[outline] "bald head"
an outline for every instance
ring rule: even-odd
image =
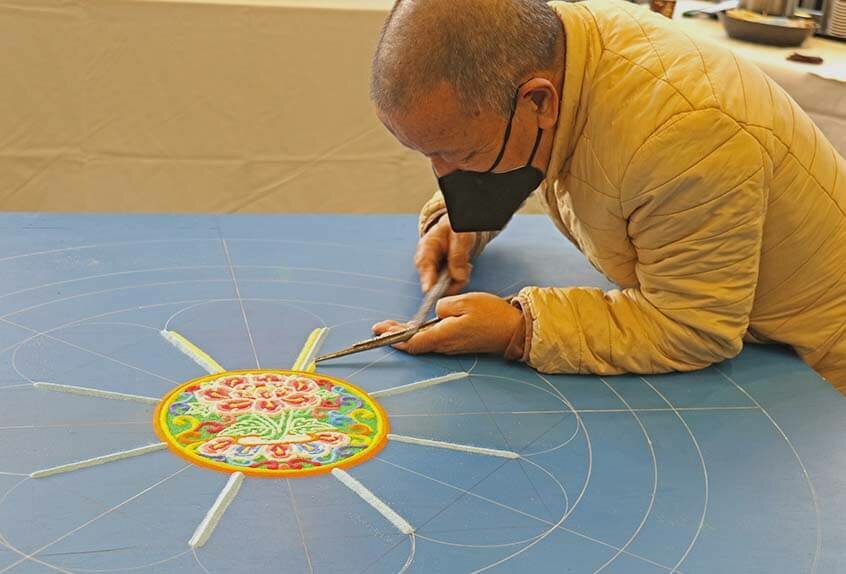
[[[461,109],[467,113],[477,113],[484,110],[506,115],[510,112],[515,91],[522,79],[532,73],[550,69],[555,61],[557,45],[562,35],[561,23],[554,11],[542,0],[398,0],[385,25],[374,57],[371,93],[377,108],[384,113],[402,112],[412,107],[441,84],[447,84],[455,94]]]

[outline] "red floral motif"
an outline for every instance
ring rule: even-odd
[[[312,466],[317,467],[322,466],[322,464],[313,460],[306,458],[296,458],[288,460],[284,463],[279,465],[279,468],[285,468],[293,470],[299,470],[303,469],[305,464],[309,464]]]
[[[325,388],[321,381],[316,382],[306,378],[275,373],[263,373],[234,376],[228,376],[206,383],[192,391],[199,402],[213,407],[218,414],[239,414],[251,412],[265,414],[276,414],[282,411],[317,407],[328,408],[337,408],[341,405],[337,401],[328,406],[316,393],[321,387]]]
[[[293,378],[290,382],[290,386],[296,391],[300,393],[311,393],[317,390],[317,386],[315,382],[311,380],[302,378]]]
[[[321,432],[314,435],[315,440],[334,448],[349,444],[349,438],[346,434],[328,431],[326,432]]]
[[[251,411],[253,407],[253,400],[246,398],[236,398],[232,399],[227,399],[216,403],[217,411],[228,413],[243,413]]]
[[[209,440],[199,446],[197,450],[202,454],[209,456],[217,456],[229,450],[237,441],[232,437],[225,437],[216,437]]]
[[[222,401],[231,398],[231,394],[229,389],[222,387],[214,387],[212,388],[206,388],[199,391],[202,396],[206,399],[210,401]]]
[[[211,434],[217,434],[229,425],[222,422],[214,421],[204,421],[197,427],[197,431],[204,430]]]
[[[249,465],[253,468],[264,468],[270,470],[279,470],[279,462],[272,460],[267,460],[259,462]]]
[[[268,459],[281,461],[292,457],[293,454],[291,445],[286,443],[275,443],[275,444],[264,447],[264,454]]]
[[[341,432],[326,431],[312,434],[307,442],[280,441],[264,444],[245,443],[244,437],[238,438],[226,436],[212,438],[198,447],[197,451],[201,454],[212,457],[246,457],[254,460],[264,456],[265,462],[260,461],[250,465],[254,467],[279,468],[301,468],[304,463],[319,467],[322,463],[317,460],[331,455],[334,450],[348,446],[351,442],[349,436]]]
[[[327,398],[322,401],[319,406],[323,409],[327,409],[332,410],[341,408],[341,403],[339,397],[335,396],[336,397]]]
[[[313,466],[322,466],[321,464],[312,460],[300,458],[293,458],[293,459],[285,461],[268,460],[252,464],[251,467],[256,468],[263,468],[271,470],[299,470],[303,469],[305,464],[309,464]]]
[[[236,388],[247,383],[246,377],[238,376],[232,376],[230,377],[225,377],[216,381],[217,384],[231,388]]]
[[[304,393],[291,393],[282,398],[282,401],[293,408],[305,408],[312,405],[314,403],[319,401],[312,400],[318,397]]]
[[[333,389],[334,385],[335,384],[330,381],[325,379],[318,379],[316,382],[317,385],[322,388],[330,391]]]
[[[278,400],[259,398],[253,404],[254,408],[257,410],[267,414],[274,414],[280,412],[284,409],[284,404]]]

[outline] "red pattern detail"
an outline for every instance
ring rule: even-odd
[[[235,439],[231,437],[215,437],[202,445],[201,449],[208,452],[215,454],[225,451],[235,443]]]
[[[316,382],[317,385],[327,390],[331,390],[335,386],[332,382],[325,379],[318,379]]]
[[[283,409],[283,405],[280,401],[276,400],[268,399],[256,399],[254,403],[255,408],[261,411],[269,414],[273,414],[279,412]]]
[[[321,408],[332,410],[341,409],[341,404],[340,400],[337,396],[332,398],[326,398],[321,402],[320,407]]]
[[[289,444],[281,443],[275,443],[277,444],[270,445],[265,449],[269,456],[273,457],[275,459],[283,460],[290,457],[291,447]]]
[[[303,458],[296,458],[284,462],[279,465],[279,468],[285,469],[285,468],[293,470],[301,470],[305,464],[309,464],[316,467],[323,465],[318,462],[309,459]]]
[[[234,389],[242,385],[247,383],[246,377],[236,376],[231,377],[227,377],[220,382],[220,384]]]
[[[209,400],[215,401],[219,401],[231,398],[231,393],[229,389],[225,388],[208,388],[200,391],[200,394],[205,398]]]
[[[229,425],[216,421],[205,421],[198,426],[197,431],[204,429],[210,434],[217,434]]]
[[[246,398],[238,398],[234,399],[229,399],[219,403],[219,409],[228,412],[246,412],[250,410],[253,404],[253,400]]]
[[[284,402],[295,407],[298,406],[307,404],[310,400],[310,398],[304,394],[300,393],[291,393],[284,397]]]

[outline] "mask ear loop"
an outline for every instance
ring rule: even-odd
[[[517,94],[515,97],[510,114],[502,145],[500,150],[493,164],[486,173],[492,172],[500,163],[504,155],[507,143],[509,139],[512,128],[513,119],[516,112],[517,102]],[[518,95],[519,93],[519,87],[518,89]]]
[[[515,93],[512,104],[508,122],[501,148],[493,164],[486,173],[490,173],[498,166],[502,159],[512,130],[513,121],[516,111],[520,89],[531,80],[527,80],[519,85]],[[539,131],[529,162],[531,164],[540,141],[542,129]]]
[[[505,146],[508,145],[508,138],[511,137],[511,127],[514,121],[514,116],[517,112],[517,100],[520,96],[520,89],[532,80],[527,80],[518,86],[517,90],[514,94],[514,99],[511,103],[511,113],[508,117],[508,125],[505,129],[505,136],[502,141],[502,145],[494,163],[486,173],[490,173],[495,170],[505,153]],[[529,160],[524,167],[531,166],[540,145],[540,141],[543,136],[543,130],[538,127],[538,134],[535,138],[535,144],[532,149],[532,153],[529,157]]]
[[[529,167],[532,163],[540,144],[543,134],[543,129],[538,128],[536,139],[529,159],[525,167]]]

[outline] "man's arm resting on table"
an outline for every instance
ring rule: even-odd
[[[524,288],[516,301],[523,312],[526,331],[522,359],[543,372],[614,374],[696,370],[737,355],[741,350],[755,294],[767,196],[769,161],[757,141],[719,110],[693,111],[645,141],[620,181],[620,217],[624,219],[637,256],[635,267],[639,287],[606,292],[587,288]]]

